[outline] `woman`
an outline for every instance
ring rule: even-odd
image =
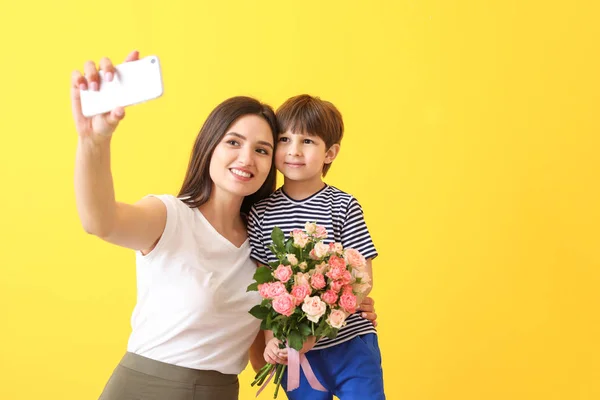
[[[261,301],[258,292],[245,292],[257,266],[249,258],[250,251],[244,216],[253,203],[269,195],[275,188],[275,168],[272,160],[277,134],[275,116],[271,107],[248,97],[234,97],[223,102],[213,110],[202,127],[194,145],[184,183],[178,196],[150,195],[131,205],[115,201],[110,164],[110,145],[113,133],[124,116],[124,109],[119,107],[109,113],[88,118],[81,113],[80,90],[99,90],[99,73],[92,61],[84,65],[84,74],[73,72],[71,94],[73,116],[79,137],[75,173],[76,205],[84,229],[108,242],[135,250],[136,254],[138,292],[137,303],[132,316],[132,330],[125,355],[113,373],[100,398],[104,400],[127,399],[237,399],[239,390],[237,375],[247,366],[249,348],[254,367],[260,367],[264,345],[259,334],[259,322],[247,310]],[[99,63],[108,81],[116,72],[110,60],[105,58]],[[132,52],[125,61],[137,60],[140,54]]]

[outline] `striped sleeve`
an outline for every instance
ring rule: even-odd
[[[250,211],[248,222],[248,233],[251,249],[250,257],[254,260],[261,264],[268,265],[267,256],[264,242],[263,241],[263,231],[261,222],[262,218],[256,208],[256,206],[253,206]]]
[[[344,248],[352,248],[358,251],[367,259],[374,259],[378,254],[366,225],[362,208],[358,202],[354,197],[351,197],[347,209],[341,234],[342,244]]]

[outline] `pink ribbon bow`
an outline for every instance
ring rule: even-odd
[[[295,349],[288,347],[288,376],[287,391],[291,391],[297,389],[300,383],[300,367],[301,367],[311,387],[312,388],[319,391],[328,392],[319,381],[315,375],[305,354],[301,354]]]

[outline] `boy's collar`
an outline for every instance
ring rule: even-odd
[[[325,190],[330,186],[324,182],[323,183],[324,186],[317,191],[301,199],[296,199],[290,196],[285,190],[285,185],[281,186],[280,188],[282,195],[288,199],[289,200],[293,202],[299,203],[304,202],[316,196]]]

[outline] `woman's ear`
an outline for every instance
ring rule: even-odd
[[[340,150],[340,144],[334,144],[327,150],[325,160],[325,164],[330,164],[334,161],[338,154]]]

